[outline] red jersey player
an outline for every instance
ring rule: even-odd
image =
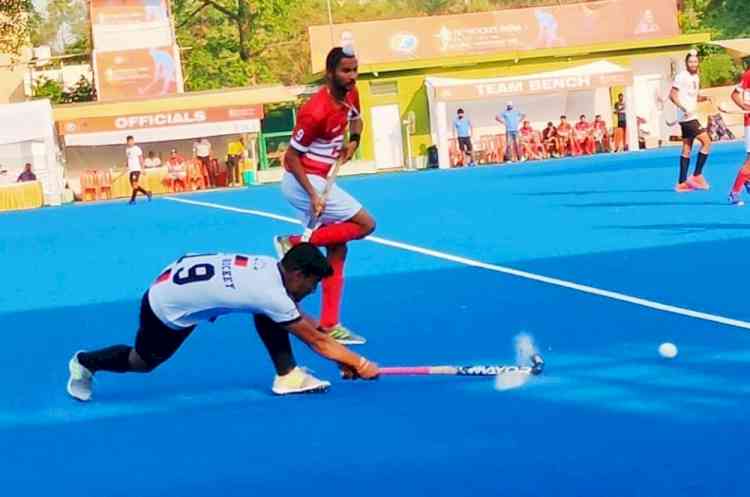
[[[328,260],[333,269],[333,275],[323,280],[320,328],[341,343],[350,345],[366,343],[366,339],[351,332],[340,323],[340,309],[343,285],[343,269],[349,241],[363,238],[375,230],[375,221],[357,200],[335,184],[326,199],[322,198],[328,172],[339,158],[344,162],[352,158],[359,144],[362,126],[356,81],[358,74],[358,61],[351,47],[334,47],[326,58],[326,84],[300,109],[291,141],[284,158],[285,170],[281,185],[283,195],[297,211],[305,226],[311,218],[318,218],[320,225],[311,235],[309,242],[320,247],[326,247]],[[274,237],[274,244],[279,257],[302,240],[299,235]],[[348,144],[343,141],[348,126],[349,130]]]
[[[740,198],[740,194],[743,187],[750,193],[750,114],[745,114],[744,118],[745,136],[745,142],[747,155],[743,165],[739,171],[732,189],[729,195],[729,203],[740,206],[745,204]],[[745,111],[750,112],[750,68],[743,75],[739,85],[735,88],[732,94],[732,99],[736,105]]]
[[[579,121],[576,123],[574,132],[576,148],[583,154],[588,155],[592,155],[595,151],[595,144],[592,135],[592,128],[590,123],[586,120],[586,116],[582,114]]]

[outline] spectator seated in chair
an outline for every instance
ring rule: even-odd
[[[36,175],[32,172],[32,166],[30,163],[26,163],[22,172],[17,179],[18,184],[19,183],[23,182],[36,181],[37,179]]]
[[[567,120],[567,118],[564,114],[560,119],[560,122],[557,127],[558,146],[558,150],[561,156],[572,155],[574,150],[573,133],[573,128]]]
[[[168,173],[166,178],[168,183],[173,191],[184,191],[188,188],[187,173],[187,166],[184,158],[178,154],[176,149],[172,149],[167,163]]]
[[[579,120],[576,124],[574,134],[575,140],[575,144],[578,154],[592,155],[595,151],[595,145],[592,133],[592,126],[586,119],[586,115],[581,115]]]
[[[556,158],[560,156],[560,152],[558,146],[558,139],[557,130],[551,121],[547,123],[547,127],[543,130],[542,135],[542,142],[544,146],[547,157],[552,157]]]
[[[605,122],[602,120],[601,115],[596,115],[593,125],[592,134],[595,145],[596,153],[610,152],[610,144],[609,133]]]
[[[157,156],[153,150],[148,152],[148,157],[144,161],[144,168],[148,169],[160,167],[162,164],[161,159]]]
[[[522,152],[522,156],[530,160],[538,160],[543,158],[544,150],[536,133],[531,126],[529,121],[525,120],[520,130],[520,139]]]

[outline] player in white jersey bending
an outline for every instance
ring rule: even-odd
[[[686,69],[680,72],[675,79],[669,96],[671,101],[677,108],[677,115],[682,133],[682,151],[680,159],[680,169],[678,182],[674,189],[678,192],[689,192],[696,189],[707,190],[711,187],[703,176],[703,168],[708,158],[711,142],[709,134],[701,126],[696,113],[698,103],[709,100],[708,98],[699,95],[700,84],[699,69],[700,61],[696,50],[691,50],[685,58]],[[693,143],[697,139],[701,145],[693,175],[688,177],[690,159]]]
[[[331,383],[316,378],[296,365],[289,338],[291,332],[320,355],[338,363],[345,378],[373,379],[379,375],[377,365],[346,348],[327,334],[318,330],[316,324],[300,313],[296,303],[314,291],[322,278],[330,277],[333,269],[320,251],[311,244],[303,243],[291,249],[279,263],[272,257],[237,254],[201,254],[185,255],[165,268],[142,297],[139,326],[134,346],[116,345],[90,352],[82,351],[75,353],[69,362],[68,394],[80,401],[91,399],[93,375],[100,371],[119,372],[150,372],[171,357],[201,321],[212,321],[227,313],[247,313],[253,315],[257,331],[267,349],[276,370],[272,391],[277,395],[326,391]]]

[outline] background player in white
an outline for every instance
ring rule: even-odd
[[[139,180],[143,170],[144,165],[144,161],[142,149],[136,144],[133,136],[128,136],[126,139],[126,153],[129,178],[132,190],[131,197],[129,204],[134,204],[138,192],[140,192],[151,200],[151,192],[144,189],[139,185]]]
[[[119,372],[150,372],[172,356],[201,321],[213,321],[222,315],[230,313],[247,313],[253,315],[257,332],[267,349],[276,370],[272,391],[278,395],[325,391],[331,384],[316,378],[296,365],[289,338],[291,332],[320,355],[338,363],[345,378],[374,379],[378,374],[378,366],[348,349],[317,329],[315,323],[300,313],[296,303],[314,291],[321,279],[331,275],[332,269],[323,254],[311,244],[303,243],[291,249],[280,262],[271,257],[236,254],[201,254],[185,255],[165,268],[142,297],[139,326],[134,346],[117,345],[90,352],[82,351],[75,353],[69,362],[68,394],[79,400],[87,401],[91,399],[93,374],[102,371]]]
[[[680,159],[680,169],[678,183],[674,189],[678,192],[688,192],[696,189],[707,190],[711,187],[703,176],[703,168],[708,158],[711,142],[710,136],[705,129],[701,127],[696,114],[698,103],[709,100],[708,98],[699,95],[700,84],[699,71],[700,62],[697,51],[691,50],[685,58],[686,69],[680,72],[675,78],[669,96],[671,101],[678,108],[677,116],[682,132],[682,151]],[[688,177],[690,158],[693,144],[696,139],[700,142],[701,146],[693,176]]]

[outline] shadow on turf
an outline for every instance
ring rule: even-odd
[[[625,194],[630,193],[672,193],[675,191],[671,189],[641,189],[639,190],[590,190],[566,191],[531,192],[517,193],[514,195],[525,196],[540,196],[544,197],[549,196],[575,196],[598,195],[617,194],[621,193]]]
[[[682,233],[689,232],[700,232],[724,230],[750,230],[750,224],[711,223],[685,223],[683,224],[665,224],[643,225],[607,225],[595,227],[596,229],[609,230],[627,230],[650,231],[674,231]]]
[[[712,202],[685,202],[606,202],[594,203],[572,204],[560,204],[560,206],[570,208],[600,208],[635,207],[668,206],[683,206],[687,207],[696,206],[719,206],[726,207],[728,202],[720,202],[716,201]]]

